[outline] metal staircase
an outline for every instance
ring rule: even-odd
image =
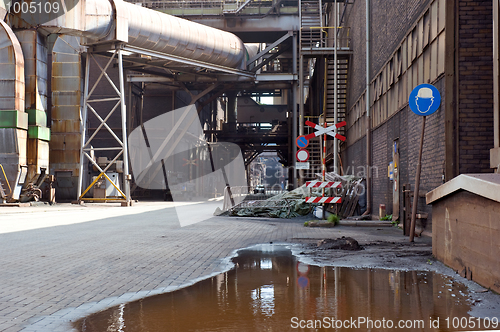
[[[334,81],[335,73],[335,64],[333,59],[328,59],[327,62],[328,67],[327,72],[328,73],[327,82],[326,117],[327,123],[330,125],[344,121],[346,118],[347,94],[347,89],[348,67],[349,63],[347,58],[338,60],[337,77],[337,105],[338,117],[336,120],[334,117],[335,100],[334,96],[335,92],[334,89],[335,85]],[[337,132],[341,135],[345,136],[345,126],[338,129]]]
[[[322,20],[322,5],[321,0],[300,0],[300,20],[301,24],[300,33],[300,46],[302,51],[314,48],[319,46],[318,44],[322,37],[322,32],[321,27],[323,27]]]

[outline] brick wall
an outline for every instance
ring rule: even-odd
[[[371,75],[372,79],[379,71],[392,54],[401,41],[419,17],[430,2],[430,0],[371,0],[371,42],[372,62]]]
[[[493,145],[493,121],[492,32],[492,1],[468,0],[460,0],[458,14],[458,82],[458,120],[459,172],[466,173],[491,172],[489,165],[489,150]],[[387,167],[392,158],[392,147],[394,140],[398,139],[400,155],[400,185],[407,183],[414,185],[420,139],[422,118],[416,115],[407,106],[373,129],[372,144],[372,159],[374,168],[379,170],[378,177],[374,175],[372,187],[373,199],[371,208],[373,214],[378,213],[378,204],[386,204],[388,214],[392,212],[392,203],[391,182],[387,176]],[[422,14],[429,1],[374,1],[372,3],[372,75],[376,74],[393,53],[403,37]],[[434,84],[442,94],[442,107],[435,113],[427,118],[423,154],[420,190],[426,192],[434,189],[443,183],[445,148],[444,126],[445,122],[444,102],[445,80],[441,76]],[[354,53],[351,64],[352,68],[349,90],[349,109],[364,91],[364,65],[365,57],[363,40],[353,42],[353,49],[360,48],[361,54]],[[365,156],[358,157],[359,152],[365,153],[365,137],[349,145],[344,153],[344,164],[364,165]],[[364,22],[355,26],[351,24],[352,36],[364,35]],[[418,211],[432,213],[431,207],[426,205],[424,198],[420,198]],[[358,16],[353,16],[360,20],[364,13],[364,3],[357,4]],[[401,194],[400,202],[404,201]]]
[[[371,0],[371,56],[372,60],[371,77],[373,79],[391,55],[426,7],[430,2],[430,0]],[[352,107],[366,88],[366,48],[365,1],[354,1],[354,3],[349,5],[345,26],[350,27],[351,46],[353,51],[349,66],[348,95],[348,101],[347,110]]]
[[[481,1],[461,0],[459,4],[459,29],[458,33],[459,39],[459,84],[458,88],[459,102],[459,173],[468,173],[491,172],[489,165],[489,149],[493,147],[493,128],[492,124],[493,118],[493,62],[492,54],[493,50],[492,39],[492,1]]]
[[[417,165],[421,132],[422,118],[411,111],[409,107],[405,107],[381,125],[373,129],[372,137],[372,163],[373,167],[372,176],[372,214],[378,214],[378,206],[385,203],[387,214],[392,214],[392,184],[387,175],[387,168],[392,159],[392,149],[394,142],[398,142],[400,158],[399,170],[400,174],[400,187],[408,183],[414,185]],[[427,192],[439,186],[442,182],[444,171],[444,109],[440,108],[437,112],[427,117],[424,142],[420,188],[421,191]],[[343,154],[344,165],[355,165],[354,169],[366,163],[366,141],[364,137],[348,147]],[[431,206],[425,205],[425,198],[419,198],[418,211],[428,213],[431,220],[432,212]],[[441,93],[443,99],[441,105],[444,105],[444,77],[433,83]],[[400,196],[400,220],[402,220],[403,212],[402,208],[403,196],[401,191]],[[431,230],[430,221],[425,229]]]
[[[354,174],[354,175],[358,174],[361,169],[358,167],[366,165],[366,139],[361,139],[356,142],[350,146],[342,154],[342,162],[343,170],[344,174]]]
[[[345,26],[350,27],[351,45],[353,52],[349,63],[348,94],[348,109],[353,105],[366,88],[366,78],[365,80],[366,65],[365,30],[365,1],[354,1],[354,3],[349,5],[349,9]]]

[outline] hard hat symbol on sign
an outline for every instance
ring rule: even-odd
[[[409,105],[411,110],[416,114],[421,116],[425,116],[430,115],[437,111],[440,105],[441,101],[441,96],[438,89],[432,85],[428,84],[421,84],[414,88],[410,94],[409,99]]]
[[[434,101],[433,93],[431,89],[429,88],[424,87],[420,89],[419,89],[415,100],[418,111],[422,113],[428,113]]]

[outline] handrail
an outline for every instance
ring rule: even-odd
[[[338,29],[344,29],[343,37],[337,38],[337,43],[336,47],[341,49],[350,48],[350,27],[339,26],[337,27],[329,26],[331,27],[300,27],[300,34],[301,46],[304,50],[304,48],[314,49],[329,48],[335,47],[334,44],[333,32],[329,38],[329,32],[333,29],[337,30]]]
[[[0,163],[0,168],[1,168],[5,179],[10,192],[9,195],[13,194],[12,193],[12,189],[11,188],[5,172],[3,167]]]

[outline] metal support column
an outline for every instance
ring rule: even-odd
[[[293,152],[291,156],[292,160],[290,163],[293,167],[293,189],[297,188],[298,184],[297,179],[297,171],[295,167],[295,161],[297,150],[297,146],[295,142],[297,136],[297,92],[298,86],[297,81],[298,80],[294,79],[292,87],[292,99],[293,103],[292,108],[292,119],[293,117],[292,126],[292,138]],[[295,78],[297,74],[297,68],[298,38],[298,33],[294,33],[293,38],[292,57],[293,69],[293,74]]]
[[[335,10],[335,17],[334,40],[334,124],[338,123],[338,54],[337,47],[338,49],[337,41],[338,23],[339,25],[338,18],[338,5],[337,0],[335,0],[334,4]],[[333,171],[338,174],[340,174],[338,171],[338,149],[339,145],[338,140],[334,140],[333,143],[334,147],[333,156]],[[335,128],[333,133],[336,135],[338,130],[339,129]],[[325,119],[326,121],[326,114]],[[327,77],[324,78],[327,79]]]
[[[87,128],[87,112],[88,114],[87,104],[89,88],[90,64],[90,54],[86,52],[85,61],[85,72],[84,101],[80,116],[81,124],[80,128],[81,132],[81,139],[80,160],[80,164],[79,171],[78,180],[77,201],[81,197],[83,180],[84,162],[85,158],[83,150],[83,146],[85,145]]]
[[[370,0],[366,0],[366,21],[365,19],[366,27],[366,91],[365,95],[366,117],[366,181],[367,207],[365,214],[371,215],[372,196],[371,179],[371,118],[370,108],[371,104],[370,86],[370,73],[371,69],[370,62],[370,31],[371,27],[370,20]]]
[[[125,198],[128,206],[130,203],[130,184],[131,176],[129,172],[128,146],[127,137],[127,125],[126,123],[127,115],[125,99],[124,76],[122,53],[121,49],[118,49],[119,82],[120,90],[121,117],[122,129],[123,156],[123,185],[125,189]]]
[[[494,0],[493,3],[493,93],[494,104],[493,111],[494,141],[494,147],[490,151],[490,167],[496,169],[496,173],[500,173],[500,0]]]
[[[299,59],[299,90],[300,88],[299,95],[299,135],[304,135],[304,97],[305,99],[304,92],[304,70],[303,65],[304,61],[304,57],[301,53]]]

